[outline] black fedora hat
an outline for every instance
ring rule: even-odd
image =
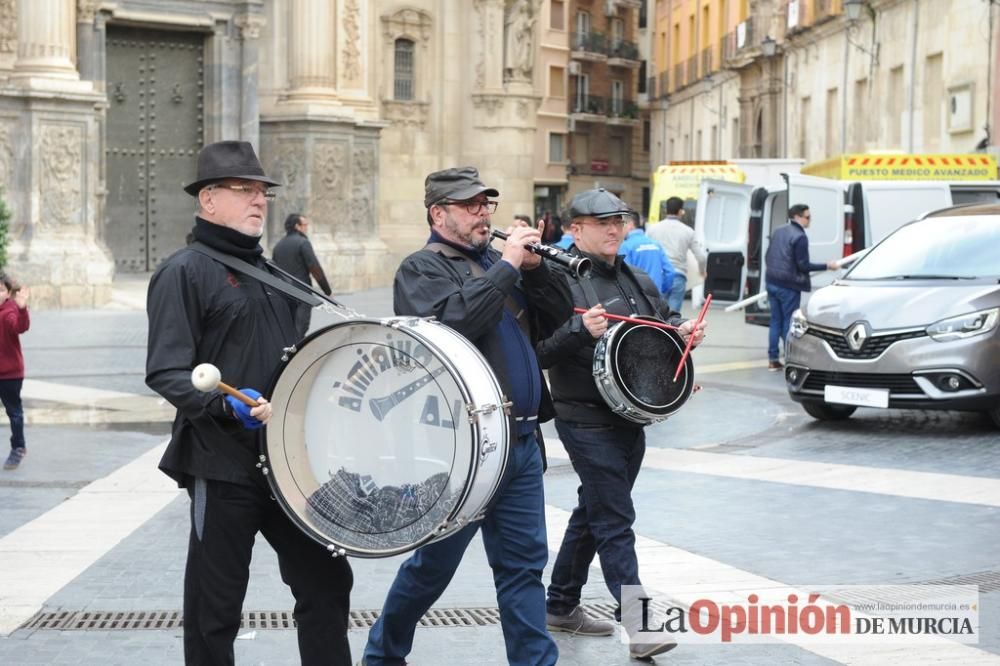
[[[250,143],[241,141],[222,141],[206,145],[199,154],[196,180],[184,187],[185,192],[196,197],[200,190],[208,184],[229,178],[258,181],[273,186],[280,186],[281,184],[267,177]]]

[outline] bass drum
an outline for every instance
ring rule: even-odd
[[[336,554],[373,558],[394,556],[448,535],[481,517],[499,484],[508,460],[509,423],[499,383],[479,351],[457,332],[431,320],[414,318],[371,319],[357,318],[315,332],[287,354],[270,391],[273,414],[268,424],[260,460],[275,497],[298,528]]]
[[[693,362],[689,354],[675,383],[673,378],[687,343],[675,331],[648,325],[625,322],[620,322],[609,328],[596,344],[593,362],[593,374],[599,391],[611,410],[628,420],[644,425],[664,420],[676,412],[692,394],[694,373]]]

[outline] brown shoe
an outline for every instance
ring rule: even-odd
[[[774,360],[768,362],[768,371],[774,372],[779,371],[783,369],[783,365],[780,361]]]

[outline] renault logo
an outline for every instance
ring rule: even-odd
[[[848,344],[851,349],[856,352],[860,351],[866,341],[870,336],[870,328],[866,322],[859,322],[850,327],[845,336]]]

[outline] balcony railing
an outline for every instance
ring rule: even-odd
[[[755,45],[755,29],[753,16],[738,24],[736,30],[727,34],[724,41],[723,52],[723,59],[728,60],[733,59],[740,55],[743,51],[750,48]]]
[[[713,47],[708,47],[710,48],[703,49],[700,55],[701,61],[701,71],[703,76],[709,74],[713,69]]]
[[[814,9],[813,20],[814,23],[818,23],[831,18],[835,15],[833,0],[814,0],[813,11]]]
[[[686,64],[687,74],[687,83],[690,84],[694,82],[698,79],[698,60],[697,56],[693,56],[688,59]]]
[[[578,114],[607,115],[607,100],[602,97],[591,95],[574,94],[571,103],[571,113]]]
[[[607,39],[603,34],[595,32],[573,32],[571,40],[572,47],[571,50],[598,54],[607,55],[608,51]]]
[[[611,97],[607,116],[611,118],[621,119],[638,120],[640,115],[640,111],[637,103],[632,100],[621,98]]]
[[[674,65],[674,90],[684,87],[685,83],[685,70],[684,63],[678,63]]]
[[[653,76],[649,76],[646,81],[646,89],[645,91],[649,100],[653,100],[658,98],[656,86],[657,82],[657,77]]]
[[[610,47],[607,53],[610,58],[614,58],[637,61],[640,59],[638,45],[633,42],[622,40],[616,40],[611,42]]]
[[[659,74],[659,98],[664,98],[668,96],[669,90],[669,71],[664,71]]]

